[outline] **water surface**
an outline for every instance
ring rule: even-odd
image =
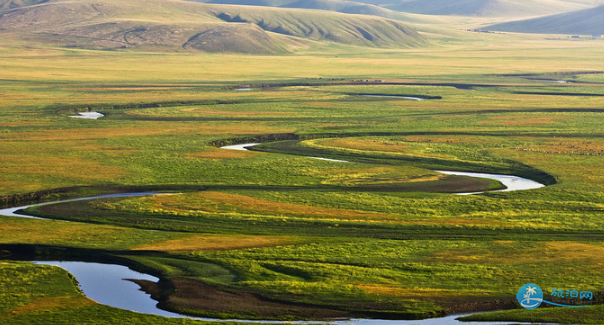
[[[483,173],[465,172],[449,171],[435,170],[438,172],[449,175],[456,175],[483,178],[493,179],[498,181],[502,183],[507,188],[493,191],[510,191],[527,190],[540,188],[546,186],[530,179],[512,175],[494,174]],[[478,194],[484,192],[471,192],[469,193],[456,193],[461,195]]]
[[[411,100],[418,101],[422,101],[425,99],[423,98],[410,96],[394,95],[361,95],[359,96],[366,97],[374,97],[393,98],[397,98]]]
[[[105,116],[104,114],[96,112],[81,112],[77,114],[79,115],[68,116],[73,118],[90,119],[97,119]]]

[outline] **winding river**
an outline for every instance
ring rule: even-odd
[[[465,176],[492,179],[500,182],[507,188],[499,190],[495,190],[492,192],[499,191],[510,191],[527,190],[540,188],[546,186],[530,179],[512,175],[494,174],[485,173],[463,172],[453,171],[435,170],[435,171],[443,174]],[[238,150],[248,150],[248,148],[261,144],[259,143],[249,143],[245,144],[241,144],[220,147],[223,149]],[[349,161],[316,157],[308,157],[306,158],[318,159],[337,162],[347,162]],[[459,195],[467,195],[484,193],[484,191],[479,192],[455,193]]]
[[[134,271],[122,265],[67,261],[35,261],[39,264],[56,265],[65,269],[76,277],[82,290],[87,297],[100,303],[118,308],[149,314],[153,314],[168,317],[191,318],[212,321],[225,321],[218,319],[200,318],[177,314],[157,308],[157,302],[151,299],[150,295],[140,290],[138,285],[128,279],[146,280],[156,282],[160,279],[150,275]],[[464,322],[456,320],[460,315],[450,315],[445,317],[411,321],[405,320],[361,319],[340,320],[330,321],[329,324],[340,325],[458,325],[462,324],[485,325],[529,324],[531,323],[506,322]],[[508,188],[502,191],[524,190],[543,187],[544,185],[531,180],[515,176],[479,173],[439,171],[444,174],[450,174],[495,179],[501,182]],[[63,202],[118,197],[157,195],[161,193],[147,192],[102,195],[61,201]],[[15,213],[28,207],[50,203],[37,204],[0,210],[0,216],[33,218],[42,219],[35,217]],[[291,322],[235,320],[239,322],[254,323],[311,324],[327,322]],[[223,149],[244,150],[259,143],[244,144],[222,147]],[[348,162],[343,160],[329,159],[317,157],[307,157],[338,162]]]

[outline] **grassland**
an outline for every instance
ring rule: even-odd
[[[572,73],[603,70],[600,43],[553,41],[530,36],[471,34],[465,40],[441,39],[430,48],[401,50],[362,49],[344,46],[301,51],[294,56],[92,51],[15,43],[0,47],[1,124],[0,191],[5,196],[68,187],[70,196],[138,188],[173,191],[173,195],[67,203],[38,207],[34,213],[78,222],[0,218],[2,256],[8,260],[23,257],[81,257],[86,255],[127,264],[163,277],[164,291],[181,293],[161,296],[162,307],[201,316],[314,318],[305,307],[283,314],[283,305],[308,307],[324,316],[420,318],[458,311],[512,308],[516,290],[529,281],[545,288],[572,287],[602,292],[602,269],[604,192],[601,75]],[[0,286],[0,316],[5,323],[84,322],[194,323],[132,314],[91,303],[80,295],[64,271],[20,262],[1,262],[2,281],[12,283]],[[465,178],[443,177],[431,169],[444,168],[518,173],[550,184],[539,190],[460,196],[443,192],[494,186]],[[267,152],[234,152],[216,148],[210,142],[227,139],[254,140],[268,134],[294,134],[298,139],[262,145]],[[267,309],[219,309],[190,290],[198,287],[239,303],[243,297]],[[559,318],[552,309],[539,310],[539,317],[560,322],[588,323],[603,318],[600,307],[578,318]],[[70,119],[68,115],[91,108],[107,115],[99,120]],[[431,99],[420,101],[357,96],[361,94],[424,96]],[[304,157],[309,153],[344,159],[350,163],[322,161]],[[553,77],[577,82],[560,85],[535,79]],[[236,91],[238,86],[252,86],[251,91]]]

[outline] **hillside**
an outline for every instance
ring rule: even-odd
[[[59,0],[41,1],[11,0],[2,2],[3,7],[0,11],[0,34],[30,41],[39,41],[61,46],[104,49],[130,48],[174,51],[178,50],[222,52],[259,53],[265,54],[285,53],[296,47],[323,42],[333,42],[350,45],[378,47],[412,47],[424,45],[426,40],[412,28],[400,22],[379,17],[345,14],[307,10],[215,5],[172,0],[147,0],[144,7],[136,0],[83,0],[79,1]]]
[[[207,1],[203,0],[198,0],[198,2],[204,2],[216,4],[225,4],[274,7],[288,8],[311,9],[331,11],[343,13],[370,15],[385,17],[389,18],[394,16],[394,13],[390,10],[374,5],[359,2],[342,0],[211,0]]]
[[[496,16],[517,16],[521,17],[550,14],[563,12],[585,8],[581,4],[564,1],[554,0],[460,0],[456,1],[444,0],[411,0],[402,2],[389,8],[401,11],[425,14],[442,15],[483,16],[495,17]]]
[[[34,5],[46,2],[47,0],[0,0],[0,10],[7,9],[12,9],[21,7],[26,6]]]
[[[574,12],[555,15],[540,18],[493,25],[485,28],[491,30],[525,33],[562,34],[581,34],[583,35],[604,34],[604,6],[600,6],[595,8],[587,9]]]
[[[454,1],[448,0],[354,0],[357,2],[363,3],[394,11],[433,15],[449,15],[468,16],[491,17],[520,17],[541,16],[566,12],[589,8],[600,4],[604,4],[604,0],[458,0]],[[263,1],[272,2],[280,0],[219,0],[222,1]]]
[[[236,6],[216,6],[212,11],[216,16],[227,22],[239,22],[255,24],[267,31],[318,41],[326,41],[364,46],[397,47],[414,47],[424,45],[426,40],[412,28],[398,21],[371,16],[344,14],[313,10],[290,9]]]

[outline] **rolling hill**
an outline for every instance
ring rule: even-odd
[[[394,13],[390,10],[374,5],[358,2],[342,0],[211,0],[207,1],[203,0],[192,0],[190,1],[204,2],[216,4],[230,4],[237,5],[260,6],[288,8],[310,9],[332,11],[341,13],[356,14],[371,15],[390,18],[394,16]]]
[[[47,0],[0,0],[0,10],[17,8],[25,6],[34,5],[46,2]]]
[[[398,21],[378,17],[309,10],[216,5],[172,0],[146,0],[143,5],[137,0],[53,0],[45,1],[9,0],[0,3],[3,7],[0,11],[0,33],[21,39],[49,43],[60,46],[105,49],[129,48],[173,51],[177,50],[223,52],[258,53],[264,54],[285,53],[298,46],[332,42],[359,46],[382,47],[412,47],[424,45],[427,41],[412,28]]]
[[[604,34],[604,5],[599,7],[582,10],[574,12],[555,15],[539,18],[512,22],[494,25],[487,27],[485,29],[500,31],[527,33],[560,34],[576,34],[583,35]]]
[[[368,14],[387,17],[399,17],[394,13],[401,12],[434,15],[446,15],[492,17],[525,17],[542,16],[580,10],[604,4],[604,0],[457,0],[453,1],[449,0],[357,0],[353,1],[343,0],[190,0],[195,1],[229,4],[281,7],[293,7],[336,11],[349,13]]]
[[[394,1],[385,7],[393,10],[423,14],[438,15],[482,16],[485,17],[521,17],[545,15],[571,11],[585,8],[589,5],[574,1],[554,0],[459,0],[455,1],[445,0],[405,0],[401,1]]]

